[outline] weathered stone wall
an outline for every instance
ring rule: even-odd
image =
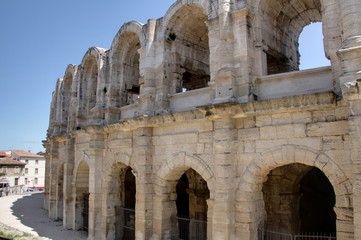
[[[44,144],[47,150],[46,207],[49,211],[49,217],[63,219],[63,227],[73,229],[88,228],[89,239],[116,239],[123,234],[119,207],[133,208],[129,201],[135,197],[135,213],[131,220],[136,239],[176,239],[183,228],[179,226],[177,208],[187,206],[179,203],[179,193],[189,197],[189,209],[183,209],[192,220],[207,220],[206,227],[207,239],[258,239],[258,228],[267,226],[279,231],[299,231],[302,227],[299,187],[308,172],[319,169],[332,186],[335,200],[334,207],[329,214],[336,216],[334,222],[338,239],[361,239],[361,215],[358,211],[360,188],[359,150],[361,105],[358,84],[361,68],[361,30],[357,15],[361,9],[357,0],[301,1],[260,0],[218,1],[199,0],[185,1],[177,0],[162,19],[148,21],[146,25],[135,22],[125,23],[116,35],[110,49],[90,48],[78,66],[68,65],[63,79],[58,80],[52,101],[48,137]],[[283,73],[299,69],[298,37],[304,26],[315,21],[323,21],[324,50],[332,65],[328,68]],[[134,187],[126,188],[133,176],[135,180],[135,196],[130,196]],[[187,189],[176,192],[180,177]],[[82,217],[85,209],[89,215]]]

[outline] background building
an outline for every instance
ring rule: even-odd
[[[44,156],[26,151],[22,150],[12,150],[8,151],[13,159],[20,162],[26,164],[23,173],[19,179],[19,184],[23,184],[27,188],[31,188],[44,189],[45,179],[45,160]]]
[[[280,235],[303,233],[337,235],[337,239],[361,239],[361,213],[359,209],[361,194],[361,92],[359,86],[361,75],[361,0],[303,0],[295,1],[273,0],[177,0],[162,19],[148,21],[145,25],[135,22],[125,23],[116,35],[110,49],[90,48],[79,65],[68,65],[63,78],[58,80],[53,95],[48,133],[46,141],[46,178],[45,205],[51,218],[62,219],[64,228],[88,230],[88,239],[220,239],[251,240],[262,239],[268,228]],[[330,66],[299,71],[298,38],[303,28],[313,22],[322,22],[325,54],[330,61]]]
[[[13,158],[2,151],[0,151],[0,179],[9,183],[11,187],[15,186],[22,185],[21,181],[20,180],[24,173],[25,166],[26,164],[20,161],[13,159]]]

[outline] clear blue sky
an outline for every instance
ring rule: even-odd
[[[36,152],[43,150],[41,141],[45,139],[49,118],[51,95],[55,88],[56,80],[63,77],[67,65],[80,63],[88,48],[94,46],[109,48],[114,37],[122,25],[126,22],[133,20],[145,23],[151,18],[158,18],[164,15],[168,9],[175,0],[136,0],[132,1],[118,0],[97,1],[93,0],[63,0],[59,1],[39,0],[1,0],[0,5],[0,44],[1,48],[0,67],[0,150],[15,149],[29,150]],[[319,40],[315,39],[316,34],[311,31],[312,41],[307,43],[309,51],[316,62],[313,66],[320,66],[328,64],[323,57],[323,51],[315,41],[322,41],[321,35]],[[317,51],[320,52],[321,57],[315,57]],[[314,31],[321,31],[317,27]],[[301,55],[306,58],[306,53]],[[311,46],[317,47],[311,50]]]

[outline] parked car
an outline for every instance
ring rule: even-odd
[[[9,190],[10,188],[9,183],[5,182],[0,182],[0,197],[5,196],[7,196],[9,194]]]

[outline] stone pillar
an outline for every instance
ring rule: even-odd
[[[136,164],[133,169],[133,172],[136,178],[136,205],[135,209],[136,213],[135,221],[135,235],[137,240],[143,240],[151,238],[152,230],[152,214],[151,214],[153,205],[152,198],[153,200],[152,167],[152,140],[153,128],[141,128],[134,131],[133,138],[133,160]]]
[[[63,184],[64,188],[63,197],[64,198],[63,203],[64,204],[63,211],[63,227],[67,229],[72,229],[74,220],[73,217],[72,211],[72,207],[74,203],[74,201],[72,189],[72,183],[74,180],[73,178],[75,157],[74,154],[74,145],[75,143],[74,138],[68,138],[67,141],[67,149],[66,156],[67,156],[64,162],[64,180]]]
[[[361,1],[357,0],[346,0],[344,1],[340,1],[342,29],[343,33],[342,38],[342,48],[337,52],[341,60],[343,73],[340,79],[340,85],[344,99],[348,100],[351,115],[349,119],[350,140],[352,144],[351,147],[351,156],[354,170],[352,182],[353,186],[353,208],[354,238],[350,234],[347,239],[361,239],[361,218],[360,203],[356,200],[361,198],[361,170],[360,166],[361,160],[361,156],[360,152],[361,146],[361,98],[358,85],[361,78]],[[338,220],[338,238],[343,238],[344,232],[350,232],[350,230],[340,229],[342,226]]]
[[[139,82],[140,82],[140,105],[141,111],[137,114],[142,115],[154,115],[155,98],[155,94],[156,90],[155,88],[156,84],[155,84],[157,76],[154,70],[154,59],[155,57],[154,40],[156,32],[156,20],[150,18],[147,25],[147,36],[145,46],[139,50],[140,58],[140,74],[141,78]]]
[[[214,103],[220,103],[225,102],[232,101],[236,93],[234,86],[234,80],[235,76],[234,69],[234,56],[233,58],[234,50],[233,42],[234,38],[233,31],[231,22],[230,5],[230,0],[223,0],[219,2],[220,11],[219,9],[219,18],[209,21],[208,24],[210,35],[210,50],[214,52],[211,54],[211,62],[210,66],[212,67],[212,63],[214,59],[212,61],[213,56],[217,58],[218,62],[217,69],[211,69],[211,71],[214,75],[212,79],[211,84],[215,84],[215,98]],[[218,30],[219,34],[218,36],[213,33],[216,30]],[[215,49],[213,46],[215,41],[217,44]],[[217,39],[211,39],[211,37],[217,37]],[[217,54],[214,54],[215,50]]]
[[[250,86],[252,82],[251,75],[252,73],[250,69],[254,69],[251,63],[255,61],[254,57],[255,53],[253,51],[253,39],[249,36],[250,32],[251,19],[252,17],[249,11],[245,8],[238,11],[232,13],[232,20],[234,32],[236,37],[234,39],[234,48],[233,52],[234,56],[234,60],[237,65],[234,69],[237,69],[235,73],[235,96],[237,96],[238,102],[247,102],[250,94]],[[267,72],[263,69],[267,66],[266,54],[262,51],[261,50],[259,59],[263,60],[258,63],[263,72]]]
[[[214,120],[214,159],[216,159],[215,174],[216,172],[215,191],[214,195],[212,235],[213,239],[233,239],[235,230],[234,226],[235,222],[234,210],[235,190],[235,186],[234,182],[236,175],[236,169],[234,165],[234,161],[235,157],[234,152],[235,142],[237,134],[234,125],[234,120],[230,118],[224,117],[223,118]]]
[[[103,151],[102,147],[104,142],[104,137],[100,134],[96,134],[92,136],[90,147],[93,148],[89,150],[90,157],[91,161],[89,165],[89,221],[88,238],[89,240],[96,239],[105,239],[106,235],[106,229],[102,229],[102,180],[101,182],[103,171],[102,173],[103,155]]]
[[[56,191],[57,189],[58,171],[57,173],[59,158],[58,160],[59,152],[58,154],[59,148],[59,143],[58,141],[54,139],[51,145],[50,161],[50,165],[49,167],[50,171],[49,178],[49,206],[48,205],[49,213],[49,218],[52,219],[56,219],[57,205],[57,198],[56,200],[57,195]]]
[[[158,240],[177,239],[177,233],[176,228],[177,224],[176,215],[177,217],[176,200],[176,194],[170,192],[172,187],[175,188],[176,184],[176,181],[168,181],[158,178],[157,178],[154,184],[155,189],[155,193],[153,196],[153,233],[151,239]]]
[[[353,94],[357,92],[356,82],[361,80],[361,14],[361,1],[357,0],[346,0],[340,2],[341,8],[341,18],[343,35],[342,38],[342,44],[341,49],[337,52],[342,62],[343,75],[340,79],[341,88],[344,98],[350,98]]]
[[[353,163],[353,173],[352,178],[353,190],[352,188],[353,196],[353,219],[353,223],[354,237],[349,233],[347,234],[347,230],[350,232],[351,229],[343,229],[346,226],[343,224],[341,225],[339,220],[337,223],[337,229],[338,233],[337,237],[341,239],[357,239],[361,238],[361,201],[358,200],[361,199],[361,107],[361,100],[356,101],[352,101],[350,106],[351,110],[355,115],[349,118],[349,125],[351,146],[350,147],[352,163]],[[349,235],[349,238],[342,238],[346,234]],[[348,227],[351,228],[351,226]]]

